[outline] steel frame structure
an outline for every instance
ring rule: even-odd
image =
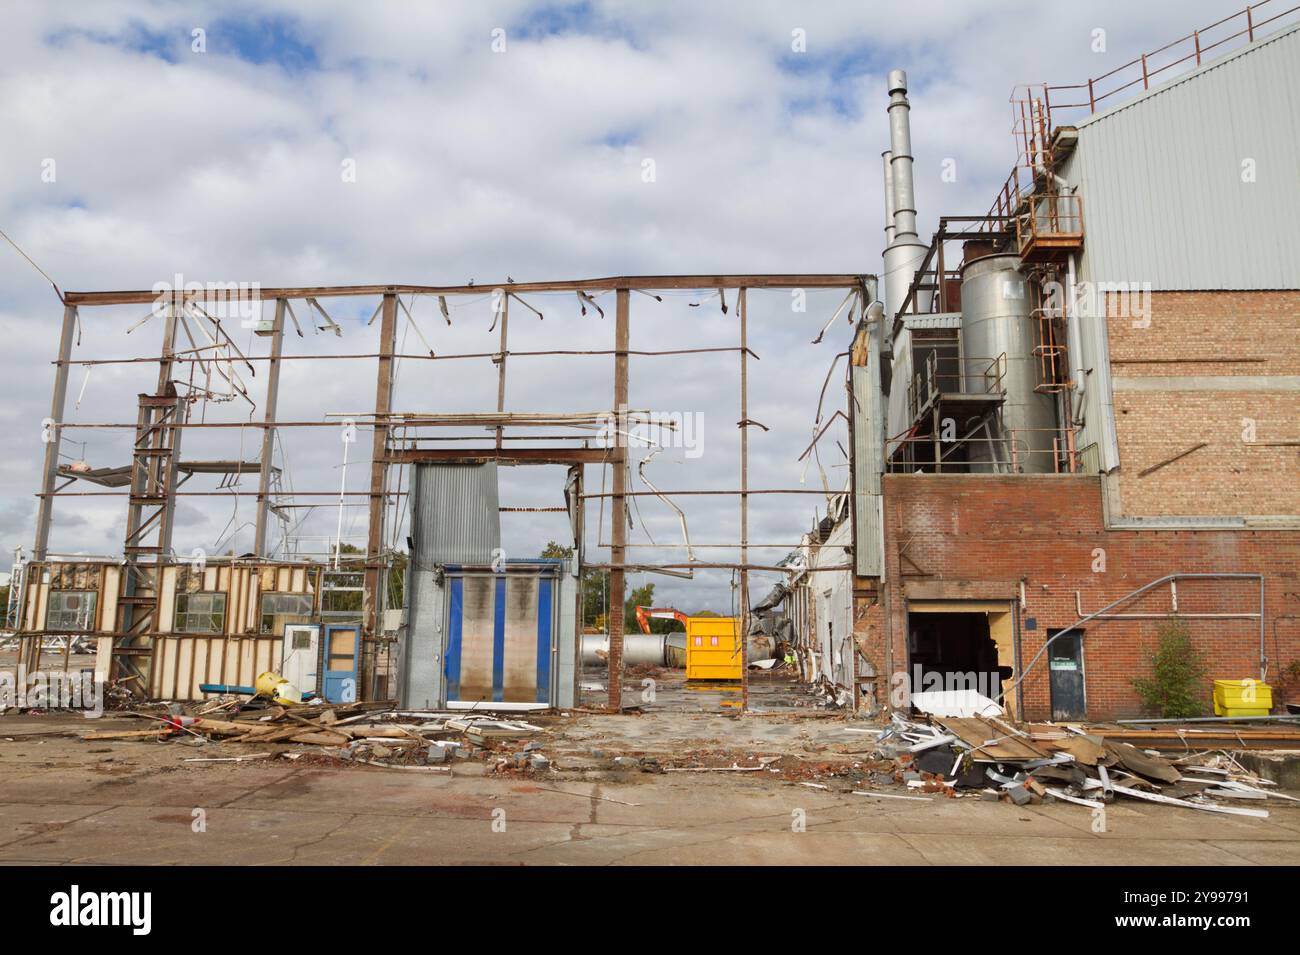
[[[159,569],[172,559],[170,529],[178,496],[252,495],[244,490],[180,491],[175,478],[180,435],[188,428],[261,427],[254,557],[266,558],[276,430],[286,428],[339,426],[332,421],[280,421],[276,416],[281,369],[288,360],[376,360],[376,370],[368,490],[345,493],[365,496],[368,517],[362,609],[363,640],[374,646],[379,631],[388,562],[384,549],[387,508],[407,494],[392,482],[393,467],[423,463],[561,464],[580,471],[586,463],[613,467],[612,494],[583,493],[578,483],[579,515],[587,500],[608,497],[611,503],[610,562],[583,565],[610,571],[608,708],[621,709],[626,570],[731,569],[740,575],[742,633],[748,633],[748,571],[782,568],[749,563],[748,508],[751,494],[824,494],[809,488],[749,488],[748,470],[748,408],[748,360],[755,356],[748,344],[748,289],[837,289],[858,292],[864,305],[876,299],[876,277],[864,274],[804,274],[800,273],[624,276],[563,281],[437,286],[401,284],[262,288],[256,298],[275,302],[270,356],[240,356],[240,362],[266,361],[268,374],[261,420],[238,423],[188,421],[171,378],[176,367],[205,360],[175,351],[176,310],[168,311],[160,355],[114,359],[73,359],[72,352],[82,308],[157,303],[159,294],[149,291],[66,292],[53,387],[32,560],[40,562],[49,558],[49,534],[56,497],[129,494],[130,519],[123,553],[123,607],[113,646],[114,673],[136,669],[135,659],[149,655],[157,601],[152,599]],[[734,353],[739,356],[739,489],[675,489],[670,495],[721,495],[739,498],[740,536],[740,561],[652,565],[628,562],[628,498],[651,493],[628,490],[626,442],[615,439],[610,447],[566,446],[523,447],[505,442],[537,440],[536,436],[502,434],[511,417],[506,410],[506,359],[547,355],[610,356],[614,364],[613,414],[624,416],[628,405],[630,356]],[[491,357],[498,374],[495,438],[489,447],[419,447],[411,441],[395,447],[394,431],[437,425],[424,419],[410,425],[392,408],[395,366],[401,360],[449,360]],[[629,347],[631,292],[736,289],[737,346],[636,352]],[[612,350],[510,351],[508,337],[508,300],[530,292],[610,293],[616,296]],[[499,348],[495,352],[413,355],[397,353],[398,316],[402,295],[457,296],[482,294],[487,290],[502,294]],[[285,313],[292,299],[380,297],[379,351],[350,355],[283,355]],[[140,420],[133,422],[68,423],[64,420],[70,367],[120,363],[158,363],[158,384],[154,395],[140,395]],[[63,432],[73,428],[135,429],[130,491],[69,492],[56,485]],[[229,303],[235,292],[206,288],[184,293],[182,306]],[[293,490],[289,496],[343,497],[340,491]],[[742,705],[748,706],[747,660],[742,660]],[[543,440],[573,441],[574,435],[548,435]],[[146,546],[137,542],[148,530],[156,541]],[[361,674],[361,686],[369,686],[369,674]]]

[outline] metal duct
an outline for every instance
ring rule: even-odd
[[[664,666],[672,668],[681,668],[685,666],[685,632],[675,631],[664,634],[649,634],[633,633],[624,635],[624,663],[629,666],[640,665]],[[608,651],[608,635],[604,633],[582,635],[581,661],[583,666],[604,666]],[[773,658],[776,650],[776,637],[759,633],[749,635],[749,660],[753,662]]]
[[[906,95],[907,87],[906,73],[900,69],[888,73],[890,139],[888,184],[891,191],[887,194],[886,209],[892,209],[893,221],[892,237],[884,254],[885,301],[888,315],[895,316],[901,307],[916,273],[928,250],[918,237],[910,131],[910,105]],[[918,290],[915,310],[925,312],[930,310],[932,293]]]
[[[629,633],[624,635],[623,661],[625,666],[636,666],[640,665],[663,666],[668,665],[667,634],[655,634]],[[608,634],[582,634],[582,665],[587,666],[603,666],[606,662],[608,650]]]
[[[992,447],[985,442],[971,441],[969,455],[971,472],[992,472],[996,459],[1022,473],[1049,473],[1055,470],[1053,440],[1057,432],[1056,406],[1051,395],[1038,392],[1039,378],[1038,359],[1033,355],[1038,336],[1026,281],[1019,270],[1020,258],[1012,254],[996,254],[973,259],[963,265],[961,293],[962,316],[961,331],[965,373],[964,392],[990,391],[998,374],[1006,397],[1002,407],[1002,435]]]

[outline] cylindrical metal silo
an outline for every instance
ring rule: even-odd
[[[627,633],[624,637],[624,664],[628,666],[648,665],[652,666],[681,665],[672,663],[668,649],[670,634]],[[582,634],[582,665],[587,666],[598,666],[606,663],[608,651],[608,634]]]
[[[1019,257],[1013,254],[996,254],[976,258],[963,265],[961,293],[962,316],[961,329],[966,392],[981,392],[999,387],[1006,393],[1002,409],[1002,432],[991,446],[974,435],[967,448],[972,472],[996,471],[995,461],[1022,473],[1042,473],[1054,471],[1053,441],[1057,427],[1055,404],[1051,395],[1036,391],[1040,384],[1039,361],[1034,354],[1039,334],[1032,311],[1030,289],[1019,269]]]

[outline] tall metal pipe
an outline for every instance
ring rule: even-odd
[[[910,128],[910,104],[906,96],[907,88],[906,73],[901,70],[893,70],[887,75],[890,100],[888,111],[890,130],[890,146],[894,203],[895,233],[896,240],[916,239],[917,235],[913,172],[914,158],[911,151]]]
[[[893,70],[888,74],[890,135],[889,166],[886,209],[892,208],[893,230],[884,258],[887,314],[894,316],[899,311],[917,271],[929,248],[918,239],[910,131],[910,105],[906,97],[907,87],[906,73],[901,70]],[[915,307],[919,311],[929,311],[932,293],[918,291]]]

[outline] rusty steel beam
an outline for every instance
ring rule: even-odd
[[[499,354],[496,360],[498,367],[498,381],[497,410],[499,414],[504,414],[505,406],[506,382],[506,365],[508,350],[508,343],[509,295],[503,295],[501,301]],[[502,426],[498,426],[495,431],[495,443],[498,450],[502,449],[504,430]]]
[[[51,408],[47,426],[42,433],[45,443],[42,488],[39,498],[33,556],[34,562],[46,559],[52,517],[53,499],[57,477],[62,430],[59,426],[64,419],[70,357],[77,320],[77,309],[70,304],[64,307],[58,358],[51,398]]]
[[[740,512],[740,563],[739,578],[740,588],[739,617],[742,695],[741,707],[743,712],[748,711],[749,701],[748,656],[749,600],[749,584],[748,567],[749,559],[748,536],[748,429],[751,423],[748,418],[747,315],[747,289],[741,288],[738,293],[738,303],[737,307],[739,324],[740,393],[739,397],[740,459],[739,467],[741,492],[739,496]]]
[[[380,350],[376,378],[375,421],[373,435],[368,513],[367,542],[362,603],[363,615],[363,636],[375,637],[379,632],[380,597],[384,576],[381,561],[386,504],[387,450],[389,427],[383,420],[391,410],[397,305],[395,294],[385,294],[381,309]],[[366,698],[361,688],[369,685],[368,674],[359,674],[358,700]]]
[[[572,280],[517,283],[477,283],[461,285],[431,286],[406,284],[260,288],[258,293],[262,299],[283,298],[307,298],[415,294],[442,295],[479,294],[499,288],[511,293],[634,290],[685,290],[747,287],[759,289],[788,288],[832,289],[857,287],[868,277],[863,275],[824,273],[775,273],[750,275],[730,274],[625,276]],[[64,302],[71,306],[97,306],[153,303],[159,299],[159,293],[143,290],[64,292]],[[195,301],[228,301],[233,297],[228,290],[198,291],[188,298]]]
[[[269,511],[269,492],[274,452],[275,434],[274,428],[278,397],[283,339],[283,330],[286,301],[278,298],[275,305],[272,332],[272,341],[265,400],[263,433],[259,467],[259,482],[256,515],[254,553],[259,557],[266,556],[267,527]]]
[[[406,448],[390,451],[384,459],[387,464],[452,463],[480,463],[492,461],[508,464],[602,464],[612,460],[615,449],[605,448],[562,447],[505,447],[499,448]]]

